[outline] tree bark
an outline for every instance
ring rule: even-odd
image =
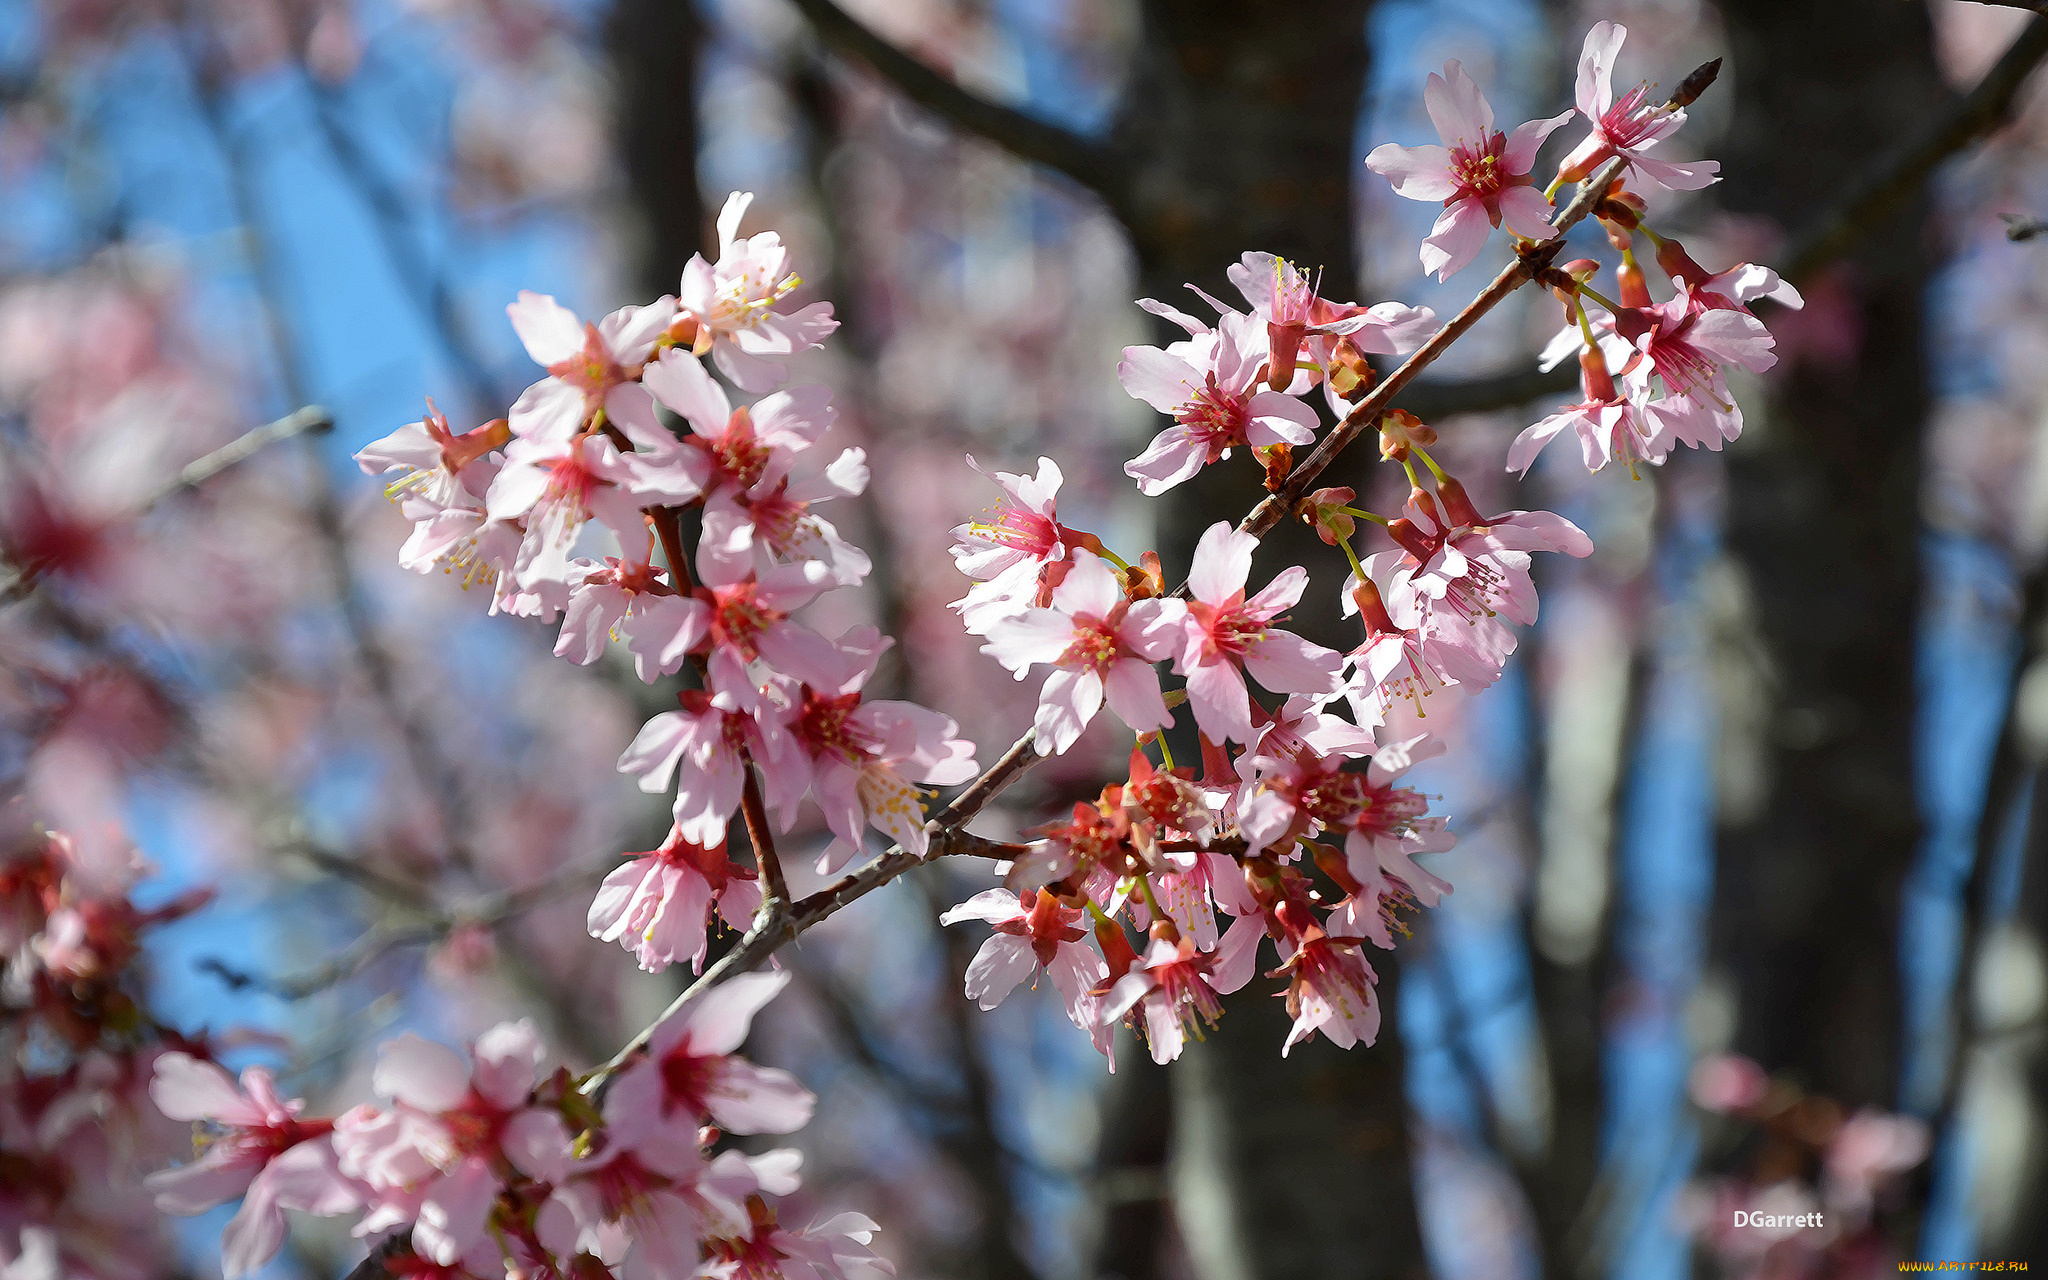
[[[1227,301],[1237,296],[1223,273],[1247,251],[1266,250],[1323,273],[1326,294],[1345,301],[1355,296],[1354,137],[1369,61],[1365,0],[1320,0],[1285,6],[1246,5],[1219,0],[1149,0],[1125,96],[1109,144],[1124,176],[1120,202],[1138,258],[1141,293],[1199,313],[1204,306],[1181,287],[1191,281]],[[1414,1200],[1401,1046],[1393,1014],[1397,966],[1391,956],[1375,955],[1385,1012],[1379,1043],[1346,1052],[1318,1040],[1279,1057],[1289,1024],[1282,1003],[1254,986],[1230,1000],[1220,1026],[1169,1069],[1170,1098],[1149,1103],[1167,1116],[1174,1223],[1202,1280],[1262,1280],[1266,1277],[1419,1277],[1427,1274]],[[1260,467],[1249,456],[1235,456],[1172,492],[1159,531],[1160,552],[1173,571],[1184,571],[1204,527],[1249,509],[1262,494]],[[1346,570],[1334,551],[1293,525],[1275,531],[1260,550],[1258,576],[1286,564],[1307,564],[1315,586],[1296,620],[1312,638],[1349,647],[1335,631],[1334,596]],[[1109,1239],[1128,1268],[1131,1242],[1126,1233]]]
[[[1722,830],[1711,947],[1734,981],[1739,1001],[1735,1048],[1849,1106],[1895,1106],[1899,1066],[1900,995],[1896,951],[1900,886],[1920,835],[1913,776],[1915,623],[1920,600],[1918,469],[1929,396],[1923,364],[1925,289],[1933,263],[1923,230],[1925,198],[1872,233],[1830,274],[1807,283],[1820,309],[1779,326],[1794,332],[1836,309],[1854,338],[1833,358],[1787,351],[1767,405],[1751,414],[1751,431],[1730,454],[1727,538],[1749,577],[1775,690],[1766,797],[1760,809]],[[1731,0],[1725,7],[1737,108],[1719,189],[1729,207],[1797,228],[1823,207],[1862,161],[1911,131],[1943,101],[1922,6]]]
[[[684,265],[705,243],[705,212],[696,174],[698,149],[697,66],[704,32],[695,5],[674,0],[616,0],[605,33],[605,43],[619,88],[614,130],[626,177],[633,228],[634,270],[641,297],[676,293]]]

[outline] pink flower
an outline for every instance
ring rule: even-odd
[[[529,1104],[545,1053],[529,1020],[495,1026],[474,1041],[474,1067],[466,1068],[455,1052],[410,1034],[381,1045],[372,1081],[377,1093],[394,1100],[390,1108],[357,1107],[336,1120],[333,1140],[342,1173],[367,1184],[371,1208],[355,1230],[364,1235],[412,1221],[411,1243],[423,1256],[444,1266],[455,1263],[486,1239],[486,1222],[508,1175],[552,1183],[566,1174],[570,1159],[570,1136],[558,1110]]]
[[[1380,1018],[1374,987],[1377,979],[1356,941],[1329,937],[1319,928],[1310,926],[1291,957],[1270,977],[1283,973],[1291,975],[1286,1008],[1296,1021],[1283,1047],[1283,1058],[1298,1043],[1318,1031],[1338,1046],[1348,1049],[1360,1041],[1370,1046],[1376,1039]]]
[[[1546,445],[1568,428],[1579,437],[1584,463],[1589,472],[1598,472],[1612,458],[1633,471],[1638,461],[1660,466],[1668,455],[1668,441],[1657,432],[1643,405],[1618,391],[1606,364],[1606,357],[1598,348],[1586,347],[1581,354],[1583,401],[1565,406],[1521,432],[1512,444],[1507,457],[1507,470],[1524,475]]]
[[[1143,967],[1125,973],[1103,997],[1098,1016],[1110,1024],[1141,1006],[1145,1038],[1154,1061],[1161,1064],[1177,1059],[1197,1019],[1213,1029],[1223,1010],[1218,996],[1232,992],[1249,980],[1251,964],[1244,959],[1253,952],[1262,933],[1256,917],[1244,916],[1228,933],[1215,953],[1200,953],[1191,939],[1183,937],[1177,943],[1154,936],[1143,958]]]
[[[1268,385],[1272,390],[1304,390],[1327,367],[1339,340],[1347,338],[1358,351],[1370,354],[1400,354],[1414,349],[1425,339],[1434,323],[1434,311],[1389,301],[1371,306],[1335,302],[1318,296],[1317,282],[1290,262],[1268,253],[1247,251],[1225,274],[1251,307],[1253,316],[1266,324],[1269,342]],[[1304,370],[1296,363],[1304,345],[1311,351],[1313,370]],[[1208,298],[1222,313],[1231,310]]]
[[[1718,181],[1718,161],[1704,161],[1682,164],[1648,158],[1644,153],[1685,123],[1686,111],[1651,102],[1649,85],[1640,84],[1616,101],[1611,84],[1614,61],[1628,31],[1621,25],[1602,20],[1588,31],[1577,70],[1576,107],[1592,125],[1592,133],[1569,154],[1559,169],[1564,181],[1582,181],[1604,162],[1617,155],[1627,158],[1629,168],[1646,180],[1673,190],[1697,190]]]
[[[765,800],[772,809],[796,805],[809,784],[808,766],[790,731],[791,710],[763,694],[746,675],[743,663],[727,650],[713,653],[707,667],[708,690],[687,690],[679,694],[681,709],[656,715],[645,724],[617,762],[619,771],[637,776],[640,789],[653,794],[666,790],[680,762],[687,760],[674,804],[674,822],[682,838],[703,848],[719,845],[742,797],[744,760],[751,758],[761,771]]]
[[[330,1215],[345,1212],[359,1203],[354,1187],[338,1170],[335,1151],[327,1139],[332,1121],[298,1119],[305,1103],[279,1099],[270,1072],[255,1066],[242,1071],[240,1087],[218,1066],[177,1051],[158,1056],[149,1095],[170,1119],[208,1123],[219,1131],[194,1163],[150,1175],[145,1182],[163,1213],[193,1215],[240,1196],[244,1203],[223,1232],[223,1272],[231,1278],[248,1272],[274,1256],[285,1239],[285,1208]]]
[[[458,435],[452,432],[447,419],[429,399],[427,416],[359,449],[354,458],[367,475],[388,475],[394,471],[403,473],[385,487],[388,498],[419,498],[435,509],[472,505],[481,500],[496,469],[485,461],[492,451],[503,448],[511,437],[509,425],[503,418]]]
[[[516,437],[506,448],[506,464],[491,483],[486,499],[487,517],[494,522],[521,522],[524,530],[513,569],[519,587],[530,589],[536,581],[562,582],[567,573],[570,553],[582,526],[595,516],[628,545],[645,536],[642,507],[689,502],[701,493],[701,480],[682,464],[684,451],[671,447],[661,454],[622,453],[605,434],[595,433],[557,439],[540,436]]]
[[[809,1121],[816,1099],[785,1071],[759,1066],[735,1055],[747,1037],[754,1015],[789,983],[788,972],[742,974],[702,993],[656,1028],[647,1046],[647,1058],[617,1077],[607,1098],[607,1119],[615,1132],[630,1134],[664,1126],[694,1129],[702,1116],[729,1133],[790,1133]]]
[[[1248,599],[1243,595],[1257,539],[1220,521],[1206,531],[1197,546],[1189,578],[1191,600],[1185,608],[1184,647],[1175,669],[1187,677],[1188,698],[1203,732],[1215,741],[1249,742],[1254,736],[1249,697],[1240,666],[1274,692],[1320,694],[1336,690],[1343,657],[1272,625],[1299,599],[1307,583],[1306,572],[1297,565],[1286,569],[1258,594]]]
[[[788,616],[832,585],[830,571],[816,561],[779,565],[762,571],[705,555],[701,547],[698,554],[699,598],[709,602],[709,639],[714,652],[724,651],[746,663],[764,661],[779,674],[818,684],[828,683],[840,665],[832,643]]]
[[[562,628],[553,653],[580,664],[592,663],[603,653],[607,639],[617,636],[634,658],[636,672],[645,683],[679,670],[690,652],[702,643],[709,629],[709,606],[693,597],[677,595],[669,585],[666,573],[648,563],[651,549],[635,562],[609,557],[602,566],[588,560],[572,561],[569,576],[572,582]]]
[[[814,562],[824,567],[837,585],[854,585],[863,580],[872,567],[867,554],[841,537],[833,524],[811,511],[812,505],[836,497],[857,495],[867,487],[869,473],[863,449],[846,449],[827,465],[823,451],[810,450],[791,473],[760,481],[748,489],[722,485],[711,493],[704,510],[698,555],[721,561],[735,572],[747,566],[766,567],[788,562]]]
[[[698,1143],[695,1123],[649,1118],[631,1093],[621,1100],[618,1091],[647,1068],[642,1063],[620,1075],[604,1101],[606,1147],[575,1164],[556,1194],[574,1220],[573,1228],[551,1223],[551,1234],[574,1235],[571,1241],[549,1241],[558,1257],[575,1249],[594,1254],[630,1280],[658,1280],[694,1274],[706,1236],[742,1229],[746,1211],[712,1176]]]
[[[819,872],[830,875],[860,850],[862,829],[871,826],[921,857],[928,846],[919,782],[946,785],[968,781],[976,773],[973,745],[957,737],[957,723],[935,711],[901,700],[864,700],[860,692],[885,645],[870,628],[858,628],[840,640],[841,662],[835,678],[804,684],[791,728],[802,752],[810,758],[812,793],[837,839],[820,855]],[[793,804],[780,806],[783,830],[794,820]]]
[[[1550,204],[1530,183],[1536,153],[1550,133],[1570,119],[1570,112],[1520,125],[1509,135],[1493,129],[1493,110],[1458,60],[1449,60],[1442,75],[1430,74],[1425,90],[1425,105],[1444,145],[1408,148],[1385,143],[1367,156],[1367,168],[1389,179],[1398,195],[1411,199],[1442,202],[1446,206],[1421,249],[1422,270],[1444,280],[1473,261],[1491,230],[1505,222],[1512,233],[1534,240],[1548,240],[1557,234],[1549,222]]]
[[[1051,592],[1051,608],[1035,608],[992,625],[984,650],[1022,679],[1033,664],[1050,664],[1055,668],[1042,686],[1034,728],[1041,751],[1062,755],[1078,738],[1105,700],[1129,727],[1143,735],[1171,724],[1153,664],[1172,655],[1180,632],[1179,615],[1157,599],[1128,602],[1115,572],[1096,556],[1078,551],[1065,577]]]
[[[843,1213],[798,1231],[781,1228],[766,1203],[757,1197],[749,1200],[750,1227],[746,1234],[705,1241],[706,1258],[695,1274],[698,1280],[871,1280],[896,1274],[893,1266],[867,1247],[878,1227],[873,1221],[857,1213]]]
[[[585,323],[551,297],[523,290],[506,311],[529,355],[551,375],[528,389],[510,412],[512,434],[562,441],[581,430],[600,409],[614,422],[643,418],[646,393],[633,383],[675,313],[675,299],[666,296],[651,305],[621,308],[596,324]]]
[[[1084,911],[1062,906],[1057,898],[1042,889],[1031,899],[1001,888],[987,890],[943,913],[939,920],[943,926],[974,918],[989,922],[995,930],[968,965],[964,993],[984,1010],[995,1009],[1018,983],[1038,969],[1046,972],[1065,1000],[1071,1020],[1085,1029],[1094,1024],[1092,991],[1106,981],[1109,971],[1100,956],[1084,942],[1088,931],[1080,925]]]
[[[791,472],[801,455],[812,448],[837,417],[827,388],[811,385],[769,395],[751,406],[734,407],[723,389],[705,372],[700,362],[681,349],[672,349],[644,370],[644,385],[657,401],[687,420],[692,433],[681,442],[702,462],[706,492],[728,486],[747,491],[765,483],[771,485]]]
[[[1432,609],[1452,611],[1471,624],[1499,613],[1525,625],[1535,622],[1538,600],[1528,572],[1531,551],[1559,551],[1582,559],[1594,550],[1590,539],[1573,523],[1549,511],[1513,511],[1497,516],[1481,516],[1456,481],[1445,477],[1434,502],[1418,490],[1406,509],[1407,531],[1388,527],[1416,563],[1409,582],[1431,601]]]
[[[607,876],[588,912],[587,925],[590,936],[606,942],[616,941],[636,955],[642,969],[653,973],[686,956],[701,973],[708,944],[707,918],[715,904],[720,916],[733,928],[745,930],[762,901],[756,870],[732,863],[723,842],[708,848],[686,841],[679,827],[673,827],[667,839],[655,850],[629,855],[629,861]]]
[[[800,279],[788,270],[789,254],[775,231],[762,232],[743,240],[737,238],[738,226],[754,196],[748,191],[730,194],[717,220],[720,255],[715,265],[696,254],[684,268],[679,293],[680,307],[694,323],[694,352],[700,356],[708,351],[722,373],[742,389],[755,392],[771,390],[788,378],[787,362],[794,354],[816,347],[838,327],[829,302],[816,302],[793,313],[775,312],[774,305],[801,284]]]
[[[1274,390],[1252,390],[1262,381],[1268,344],[1256,317],[1225,313],[1216,331],[1194,335],[1191,342],[1174,344],[1181,352],[1144,346],[1126,347],[1117,373],[1128,393],[1174,418],[1176,425],[1159,434],[1142,454],[1124,466],[1148,497],[1164,492],[1229,454],[1231,448],[1309,444],[1319,421],[1314,410],[1291,396]],[[1294,382],[1291,370],[1284,386]]]
[[[1626,308],[1615,319],[1615,331],[1641,354],[1622,372],[1633,394],[1647,399],[1652,376],[1662,382],[1666,394],[1645,409],[1658,434],[1688,445],[1718,450],[1723,441],[1738,438],[1743,420],[1725,381],[1723,367],[1732,364],[1760,373],[1775,365],[1774,338],[1758,319],[1740,307],[1695,307],[1687,294],[1648,308]]]
[[[1005,497],[985,519],[954,527],[955,544],[950,550],[959,571],[977,582],[963,598],[953,604],[969,634],[984,635],[992,623],[1042,601],[1049,567],[1066,562],[1076,548],[1100,549],[1098,540],[1058,523],[1056,497],[1064,477],[1053,459],[1041,457],[1034,477],[985,470],[970,454],[967,463],[1002,488]]]

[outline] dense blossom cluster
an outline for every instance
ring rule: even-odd
[[[781,1226],[773,1201],[799,1187],[800,1156],[789,1149],[754,1155],[713,1148],[722,1134],[787,1133],[808,1121],[814,1101],[789,1075],[735,1057],[756,1011],[786,983],[787,975],[748,975],[703,993],[667,1022],[598,1100],[579,1092],[567,1070],[543,1071],[545,1052],[529,1022],[499,1024],[476,1039],[469,1062],[442,1046],[408,1035],[381,1046],[372,1082],[381,1100],[329,1117],[309,1117],[301,1100],[281,1100],[270,1072],[251,1066],[236,1079],[210,1060],[180,1051],[161,1055],[149,1091],[164,1115],[201,1124],[207,1136],[199,1159],[151,1178],[161,1209],[190,1215],[240,1196],[242,1205],[224,1233],[224,1270],[232,1278],[263,1262],[279,1248],[287,1208],[327,1216],[358,1214],[355,1235],[373,1238],[408,1232],[411,1255],[394,1273],[456,1278],[524,1275],[663,1277],[787,1276],[791,1280],[858,1279],[891,1271],[865,1247],[875,1226],[857,1214],[843,1214],[799,1230]]]
[[[203,906],[205,894],[189,895],[145,911],[128,894],[144,869],[137,857],[103,857],[64,834],[24,824],[16,805],[0,812],[0,1012],[0,1273],[25,1278],[82,1275],[138,1278],[154,1274],[162,1251],[157,1233],[135,1229],[150,1212],[142,1176],[175,1154],[182,1137],[150,1104],[146,1092],[153,1064],[176,1039],[143,1010],[137,962],[146,930]]]
[[[1040,679],[1030,752],[1067,753],[1106,707],[1135,737],[1127,771],[1029,841],[1006,845],[1003,882],[943,914],[993,928],[966,974],[966,993],[987,1009],[1042,969],[1075,1022],[1113,1062],[1117,1027],[1129,1025],[1164,1063],[1258,973],[1279,981],[1294,1022],[1281,1053],[1317,1034],[1348,1048],[1380,1031],[1371,948],[1392,948],[1408,913],[1451,890],[1416,859],[1450,846],[1452,834],[1403,774],[1442,745],[1402,727],[1401,704],[1493,684],[1536,611],[1532,553],[1590,554],[1586,534],[1548,511],[1483,512],[1429,451],[1435,431],[1397,408],[1358,418],[1376,382],[1367,357],[1412,353],[1437,323],[1427,308],[1333,301],[1296,264],[1251,252],[1228,271],[1243,308],[1202,294],[1213,323],[1150,299],[1139,304],[1187,333],[1166,347],[1127,347],[1118,374],[1129,393],[1172,420],[1124,470],[1150,497],[1245,449],[1304,520],[1353,565],[1339,598],[1360,629],[1346,652],[1308,642],[1285,625],[1310,584],[1299,565],[1254,578],[1254,525],[1208,527],[1175,590],[1156,553],[1127,557],[1061,520],[1059,466],[1043,457],[1032,475],[985,472],[1003,493],[995,510],[955,531],[962,625],[1017,679]],[[645,681],[685,672],[677,707],[649,720],[618,761],[648,792],[674,792],[670,836],[614,871],[589,911],[589,930],[656,970],[685,958],[701,970],[713,921],[793,931],[774,842],[813,804],[832,835],[817,869],[833,875],[874,849],[870,830],[917,858],[954,833],[927,818],[927,790],[976,777],[976,751],[938,711],[865,694],[889,640],[867,626],[825,635],[798,617],[821,594],[861,583],[871,565],[822,512],[868,482],[863,453],[824,444],[834,413],[824,388],[789,384],[793,360],[834,331],[830,304],[784,305],[799,282],[775,233],[738,234],[750,197],[734,195],[718,219],[718,258],[692,260],[675,294],[586,323],[550,298],[522,293],[510,319],[544,376],[499,420],[461,432],[435,412],[360,451],[415,526],[401,563],[488,589],[491,610],[560,624],[557,655],[589,664],[616,641]],[[237,1270],[277,1247],[280,1209],[360,1213],[359,1235],[406,1232],[420,1265],[446,1275],[855,1276],[886,1267],[865,1249],[871,1223],[848,1215],[799,1233],[779,1227],[774,1203],[796,1186],[794,1157],[718,1151],[718,1132],[783,1133],[805,1123],[812,1100],[791,1078],[731,1056],[781,978],[714,973],[615,1071],[546,1074],[530,1027],[501,1026],[476,1041],[473,1065],[410,1037],[385,1046],[375,1080],[382,1104],[309,1120],[258,1071],[236,1083],[196,1055],[168,1056],[154,1088],[168,1115],[206,1120],[220,1132],[199,1163],[164,1177],[165,1207],[186,1210],[244,1194],[227,1252]],[[1714,165],[1662,162],[1643,153],[1683,124],[1686,100],[1611,93],[1611,64],[1626,32],[1603,22],[1586,39],[1577,109],[1591,126],[1546,192],[1534,187],[1536,151],[1573,113],[1499,132],[1480,89],[1455,61],[1425,91],[1443,146],[1378,148],[1367,163],[1406,196],[1445,203],[1421,264],[1443,278],[1471,262],[1503,224],[1532,276],[1562,298],[1586,398],[1528,428],[1506,461],[1522,471],[1550,438],[1572,428],[1589,466],[1661,462],[1677,444],[1716,448],[1742,428],[1723,368],[1768,369],[1773,341],[1748,304],[1798,299],[1767,270],[1747,264],[1712,275],[1645,223],[1647,205],[1626,183],[1685,189],[1713,181]],[[1297,493],[1282,482],[1332,414],[1378,431],[1381,456],[1404,469],[1409,496],[1396,514],[1366,511],[1349,488]],[[1615,299],[1593,289],[1594,261],[1552,267],[1556,188],[1600,172],[1609,186],[1580,196],[1621,255]],[[1656,302],[1634,244],[1644,236],[1673,294]],[[753,856],[736,862],[726,842],[742,816]],[[1376,524],[1388,545],[1361,555],[1353,540]],[[608,531],[617,554],[592,555],[592,525]]]

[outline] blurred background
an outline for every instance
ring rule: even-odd
[[[995,500],[961,455],[1010,471],[1061,463],[1063,520],[1183,567],[1196,534],[1259,496],[1249,461],[1142,507],[1121,468],[1160,424],[1115,381],[1120,347],[1164,339],[1133,298],[1189,302],[1248,249],[1321,267],[1326,296],[1461,307],[1506,251],[1443,286],[1419,276],[1414,249],[1433,215],[1362,169],[1372,144],[1430,142],[1423,77],[1458,57],[1508,123],[1563,110],[1587,25],[1629,26],[1617,82],[1673,84],[1709,57],[1727,61],[1670,152],[1721,160],[1722,184],[1650,206],[1712,271],[1749,258],[1785,270],[1808,305],[1769,315],[1782,362],[1741,387],[1749,429],[1724,455],[1686,453],[1657,473],[1586,476],[1560,446],[1522,483],[1500,472],[1507,442],[1573,387],[1530,372],[1558,311],[1525,289],[1399,402],[1433,422],[1482,509],[1556,508],[1593,534],[1593,559],[1543,567],[1544,612],[1492,696],[1427,709],[1453,750],[1423,778],[1462,838],[1430,868],[1457,888],[1380,967],[1391,1028],[1371,1050],[1307,1043],[1282,1062],[1285,1014],[1254,991],[1168,1070],[1127,1045],[1113,1077],[1045,990],[980,1014],[958,996],[977,937],[934,916],[989,883],[987,863],[929,867],[858,904],[785,955],[799,982],[757,1028],[753,1057],[794,1070],[822,1099],[803,1134],[814,1206],[865,1210],[906,1278],[1875,1277],[1906,1259],[2048,1259],[2048,806],[2031,803],[2048,753],[2048,237],[2048,104],[2027,75],[2048,49],[2048,17],[1965,0],[1300,0],[612,0],[0,0],[0,845],[26,849],[34,822],[67,830],[133,905],[133,993],[157,1021],[336,1109],[366,1096],[370,1045],[406,1029],[456,1044],[501,1017],[533,1016],[562,1062],[600,1061],[681,988],[583,933],[588,895],[622,850],[653,847],[667,818],[612,762],[674,688],[550,658],[554,629],[485,615],[482,595],[396,567],[405,522],[348,455],[438,403],[460,431],[500,414],[535,375],[502,309],[522,287],[555,294],[586,316],[671,291],[728,190],[759,192],[746,229],[778,228],[844,327],[798,376],[834,387],[842,440],[870,451],[873,486],[837,523],[877,560],[868,589],[819,606],[899,637],[875,689],[940,707],[991,757],[1028,725],[1036,687],[1003,680],[943,606],[963,593],[946,530]],[[96,1068],[22,1032],[0,1023],[0,1235],[50,1218],[103,1276],[209,1275],[226,1213],[157,1228],[134,1179],[179,1151],[130,1080],[95,1083],[94,1139],[58,1153],[47,1113]],[[984,814],[979,829],[1004,837],[1095,793],[1125,747],[1106,722]],[[335,421],[205,476],[180,470],[255,426],[316,403]],[[267,1276],[342,1275],[351,1244],[310,1221]],[[1821,1231],[1733,1229],[1739,1211],[1826,1214]],[[1332,481],[1400,500],[1359,454]],[[1262,574],[1311,553],[1303,539],[1262,551]],[[1336,618],[1308,618],[1311,635],[1351,648]]]

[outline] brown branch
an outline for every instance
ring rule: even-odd
[[[775,845],[759,786],[757,773],[751,760],[743,757],[742,768],[744,780],[741,805],[744,823],[765,891],[759,910],[759,919],[769,920],[784,909],[790,900],[788,885]]]
[[[2048,16],[2031,21],[1978,84],[1924,130],[1849,184],[1843,198],[1795,241],[1785,255],[1784,276],[1797,281],[1840,254],[1906,197],[1940,161],[2003,124],[2020,88],[2048,51]]]
[[[862,61],[906,97],[958,129],[991,142],[1019,158],[1055,170],[1101,196],[1114,209],[1125,204],[1124,184],[1106,148],[1081,134],[976,96],[875,32],[831,0],[792,0],[825,44],[839,54]]]

